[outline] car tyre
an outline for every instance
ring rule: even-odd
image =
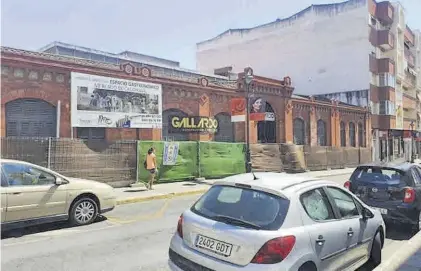
[[[301,266],[300,267],[298,270],[299,271],[317,271],[317,268],[314,263],[310,262],[307,262],[305,263]]]
[[[379,231],[377,231],[373,240],[372,249],[371,247],[370,257],[368,261],[368,263],[370,266],[370,267],[374,268],[381,264],[382,258],[381,253],[382,255],[382,245],[381,236]]]
[[[98,206],[96,202],[92,199],[88,197],[84,197],[76,201],[72,206],[69,213],[69,220],[71,224],[71,225],[76,226],[88,225],[94,222],[98,215]]]

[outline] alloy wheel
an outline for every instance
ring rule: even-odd
[[[75,209],[75,212],[74,216],[76,221],[80,224],[85,224],[90,222],[94,217],[96,211],[95,208],[94,204],[93,204],[89,201],[83,201],[79,203]]]

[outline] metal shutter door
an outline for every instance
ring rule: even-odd
[[[215,116],[215,117],[218,121],[219,128],[217,133],[216,133],[214,137],[214,141],[221,142],[233,142],[235,141],[234,136],[234,125],[232,121],[231,123],[231,116],[225,113],[220,113]]]
[[[11,137],[56,137],[56,107],[42,100],[34,99],[17,99],[6,104],[6,136]]]

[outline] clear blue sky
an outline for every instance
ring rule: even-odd
[[[125,50],[129,50],[160,57],[180,61],[182,66],[188,68],[195,69],[195,53],[196,43],[213,37],[230,28],[246,28],[273,21],[277,18],[287,17],[303,9],[312,4],[321,4],[334,2],[325,0],[181,0],[177,1],[165,0],[54,0],[2,0],[1,36],[2,40],[2,45],[7,46],[32,50],[36,50],[53,41],[60,41],[116,53]],[[400,0],[407,11],[407,21],[411,28],[421,28],[421,0]]]

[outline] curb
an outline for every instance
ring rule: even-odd
[[[400,270],[398,269],[406,263],[420,248],[421,250],[421,231],[420,231],[410,239],[408,241],[405,245],[404,249],[401,248],[390,257],[387,261],[383,262],[377,267],[372,271],[391,271]]]
[[[198,190],[178,192],[167,194],[156,195],[143,197],[134,197],[125,199],[117,200],[116,205],[121,205],[135,203],[143,202],[147,201],[165,199],[190,195],[202,194],[208,190],[209,189],[202,189]]]

